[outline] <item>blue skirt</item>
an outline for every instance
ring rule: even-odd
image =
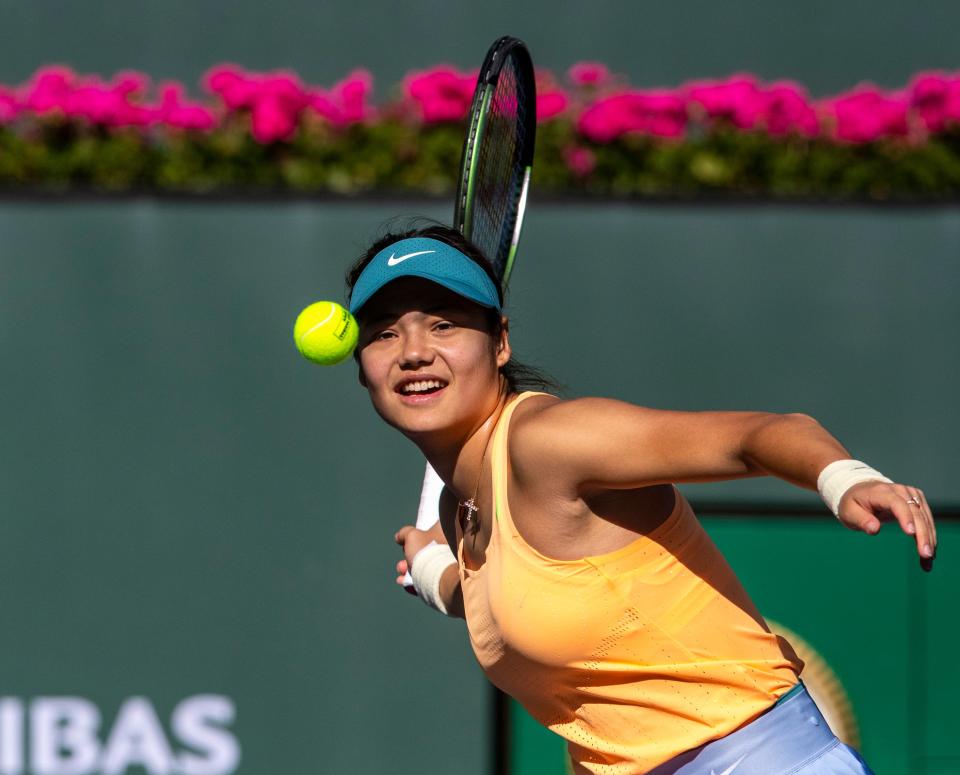
[[[771,709],[750,723],[724,737],[682,754],[650,771],[649,775],[874,775],[856,751],[843,743],[833,734],[805,687],[801,685]]]

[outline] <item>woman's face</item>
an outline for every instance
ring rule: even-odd
[[[405,277],[389,283],[369,300],[360,314],[359,362],[361,382],[369,391],[374,407],[384,420],[414,440],[427,434],[439,434],[443,441],[458,442],[473,433],[495,408],[500,394],[500,368],[509,360],[510,350],[506,330],[495,335],[488,331],[488,313],[481,307],[437,284],[417,278]]]

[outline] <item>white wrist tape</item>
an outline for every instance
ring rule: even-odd
[[[833,514],[837,516],[840,502],[844,494],[853,486],[865,481],[879,481],[893,483],[890,479],[861,461],[847,459],[836,461],[826,466],[819,475],[817,482],[817,489],[826,504]]]
[[[411,574],[414,588],[421,599],[429,606],[442,613],[447,614],[447,610],[440,595],[440,581],[447,568],[452,564],[456,564],[457,560],[448,546],[434,541],[416,553],[412,561]]]

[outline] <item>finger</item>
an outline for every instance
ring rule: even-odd
[[[868,497],[870,506],[876,516],[881,511],[885,511],[898,522],[903,532],[909,535],[917,535],[918,527],[914,514],[914,506],[907,501],[912,497],[906,487],[898,486],[892,489],[887,488],[878,492],[871,492]],[[918,550],[920,545],[918,537]]]
[[[875,535],[881,528],[881,524],[880,520],[876,518],[872,512],[855,502],[850,502],[843,504],[840,513],[840,517],[843,524],[851,529],[860,530],[870,535]]]
[[[911,516],[908,522],[901,525],[905,533],[912,535],[916,535],[917,531],[917,521],[919,500],[916,498],[912,489],[905,486],[897,485],[896,489],[899,495],[901,495],[910,508]]]
[[[924,518],[928,522],[933,540],[933,547],[935,553],[938,542],[938,538],[936,526],[936,522],[933,516],[931,508],[922,490],[916,489],[916,496],[921,502],[921,511]]]
[[[921,555],[921,565],[926,572],[932,570],[934,560],[936,556],[938,542],[935,522],[930,508],[923,493],[918,489],[914,488],[914,499],[920,502],[917,508],[918,514],[918,520],[922,525],[922,531],[925,537],[920,549]]]
[[[932,570],[936,547],[933,520],[928,507],[924,502],[922,492],[913,487],[905,487],[905,491],[907,503],[915,517],[916,527],[916,543],[922,569],[928,572]]]
[[[394,539],[397,544],[402,546],[405,542],[407,537],[411,531],[415,529],[413,525],[405,525],[398,530],[395,535]]]
[[[396,567],[396,572],[401,575],[407,574],[408,570],[408,564],[405,559],[402,559],[397,562]]]
[[[889,497],[889,507],[894,517],[899,523],[905,534],[917,536],[924,526],[919,519],[919,501],[915,496],[912,488],[902,485],[894,485],[895,494]]]
[[[925,515],[922,501],[915,488],[907,487],[906,492],[906,502],[914,518],[916,530],[915,534],[917,549],[922,565],[924,560],[931,560],[933,556],[933,548],[932,525]]]

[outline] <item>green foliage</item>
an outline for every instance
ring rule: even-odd
[[[0,126],[0,188],[13,191],[86,191],[209,194],[225,192],[318,194],[352,196],[376,191],[403,194],[449,195],[458,176],[464,127],[458,124],[422,125],[397,116],[337,129],[317,116],[305,118],[291,141],[260,144],[252,138],[246,113],[230,115],[214,132],[206,133],[159,127],[148,130],[114,129],[51,116],[25,124]],[[783,200],[918,201],[955,200],[960,192],[960,133],[956,130],[919,141],[902,139],[855,145],[818,138],[786,137],[721,128],[693,133],[680,140],[663,140],[632,133],[604,145],[581,138],[570,121],[560,117],[539,126],[533,186],[538,194],[608,197],[667,198],[727,197]]]

